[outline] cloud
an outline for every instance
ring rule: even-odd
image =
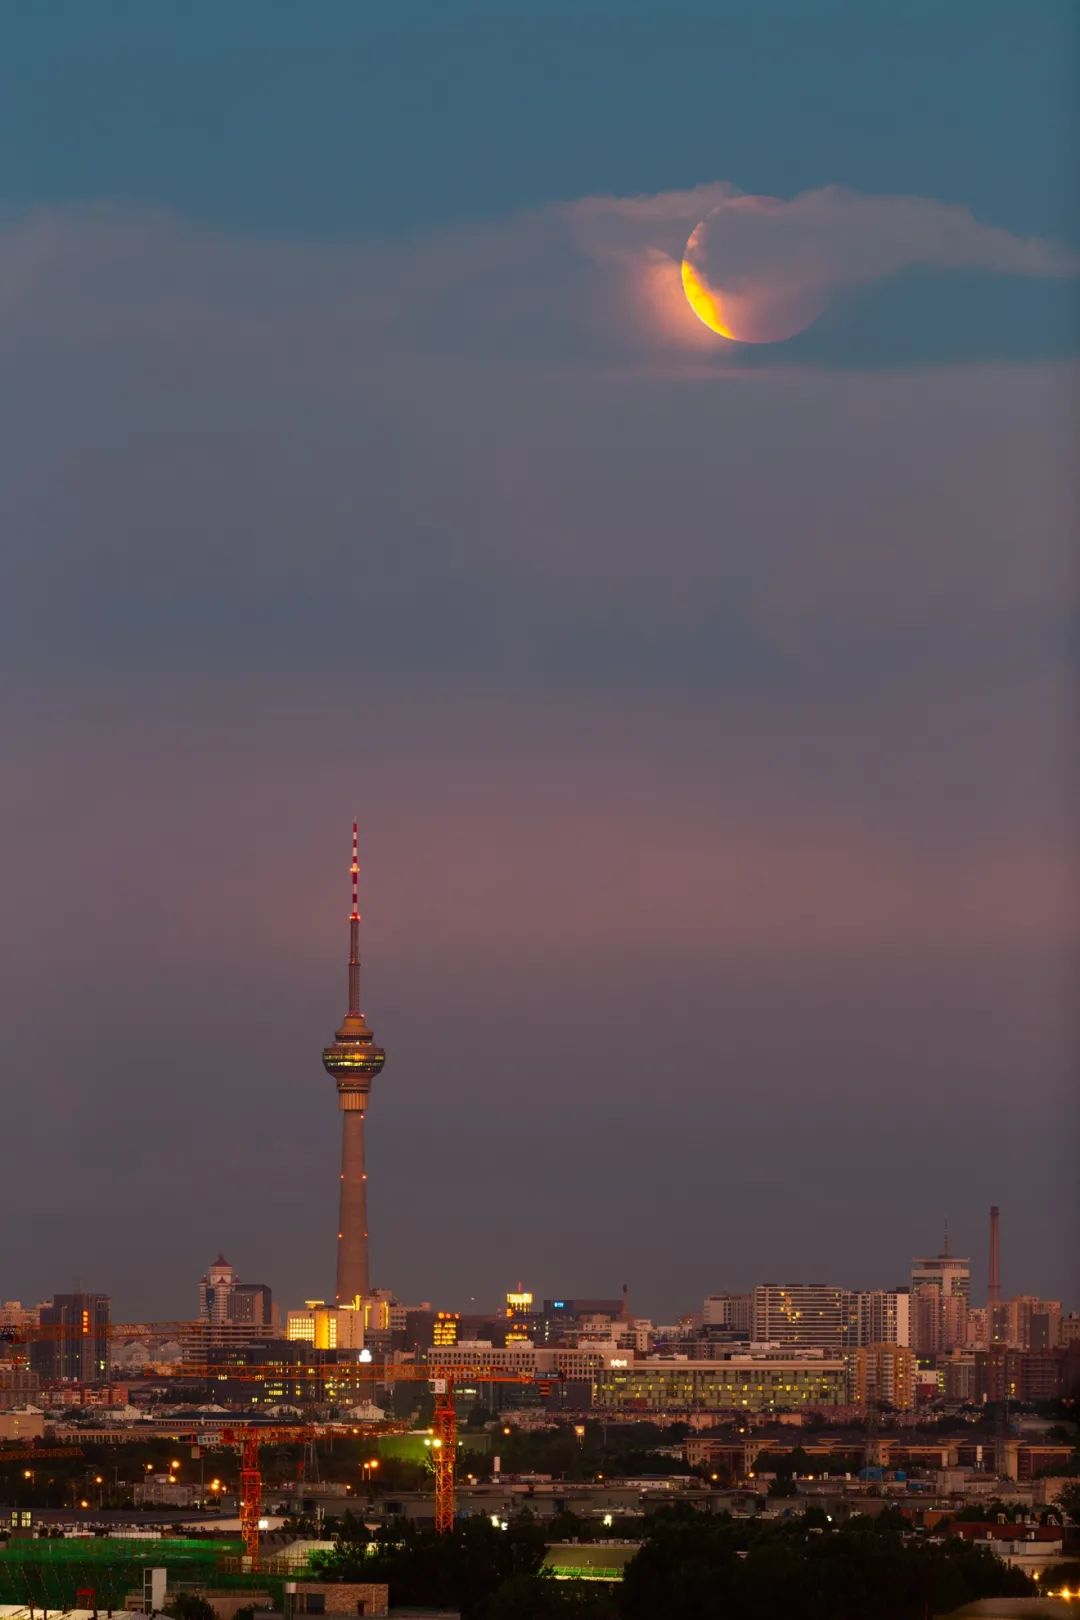
[[[1051,241],[1022,237],[978,221],[969,209],[927,198],[867,195],[833,186],[807,191],[790,200],[744,194],[725,182],[643,198],[587,198],[565,208],[566,217],[581,247],[623,285],[623,297],[638,305],[656,342],[682,345],[703,354],[719,347],[686,305],[679,268],[689,239],[693,238],[692,261],[729,308],[748,311],[788,300],[804,311],[807,325],[834,295],[911,271],[980,272],[1027,278],[1067,278],[1080,274],[1080,257]],[[765,333],[785,336],[800,328],[799,322],[764,321]]]
[[[924,198],[864,195],[832,186],[805,192],[788,201],[747,195],[719,180],[687,190],[637,197],[588,197],[488,222],[373,243],[304,244],[213,233],[161,211],[132,211],[110,206],[40,210],[0,232],[0,340],[33,335],[42,319],[78,348],[142,324],[150,345],[160,340],[163,319],[181,336],[211,336],[235,353],[272,319],[281,321],[280,364],[303,374],[327,363],[322,343],[371,371],[392,365],[401,375],[415,359],[476,368],[512,365],[665,368],[682,379],[729,376],[733,364],[762,363],[750,348],[719,342],[692,313],[683,291],[679,268],[688,237],[705,221],[702,259],[733,297],[749,302],[794,291],[825,301],[889,283],[915,270],[953,278],[994,275],[1014,285],[1075,277],[1080,260],[1061,246],[978,222],[968,209]],[[967,336],[976,356],[1022,355],[1029,334],[1023,320],[998,318],[968,298],[980,325]],[[946,334],[925,305],[881,321],[917,350],[920,326],[929,322],[942,356],[958,334]],[[773,352],[783,363],[830,364],[830,349],[802,344]],[[306,319],[303,342],[288,342],[299,313]]]

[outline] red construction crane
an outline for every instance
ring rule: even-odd
[[[225,1428],[220,1431],[223,1442],[238,1447],[240,1455],[240,1488],[239,1495],[241,1535],[244,1543],[245,1556],[253,1570],[259,1566],[262,1483],[259,1462],[259,1446],[265,1444],[305,1442],[313,1437],[315,1431],[312,1425],[292,1425],[268,1427],[263,1425],[243,1425],[235,1428]]]
[[[387,1385],[398,1382],[427,1382],[434,1394],[433,1452],[435,1529],[441,1533],[452,1529],[455,1517],[455,1473],[457,1438],[455,1387],[463,1383],[502,1383],[550,1388],[551,1377],[493,1366],[441,1361],[435,1364],[384,1362],[335,1362],[309,1366],[285,1362],[249,1363],[182,1361],[151,1364],[142,1369],[146,1377],[250,1381],[322,1379],[339,1385]],[[241,1451],[241,1526],[247,1558],[258,1559],[258,1525],[261,1501],[261,1477],[258,1467],[259,1441],[294,1440],[311,1435],[311,1425],[270,1428],[260,1425],[239,1425],[226,1431]],[[113,1339],[212,1334],[212,1324],[180,1322],[106,1325],[102,1330]],[[18,1345],[78,1334],[79,1329],[66,1323],[8,1330],[6,1337]]]
[[[509,1370],[495,1366],[454,1363],[337,1362],[317,1367],[283,1363],[233,1365],[222,1363],[181,1363],[152,1368],[155,1376],[219,1379],[223,1374],[232,1379],[257,1382],[325,1376],[338,1384],[388,1385],[398,1382],[428,1383],[434,1396],[432,1448],[435,1528],[440,1534],[452,1529],[455,1521],[457,1426],[454,1389],[458,1384],[493,1383],[551,1387],[551,1376]],[[241,1446],[241,1521],[247,1557],[257,1558],[261,1480],[257,1464],[257,1448],[261,1438],[273,1441],[311,1433],[311,1427],[268,1428],[258,1424],[221,1431]]]

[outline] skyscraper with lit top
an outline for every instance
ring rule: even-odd
[[[372,1080],[382,1071],[386,1054],[376,1043],[360,1007],[360,974],[358,888],[358,826],[354,821],[352,838],[350,938],[347,1011],[331,1045],[323,1050],[323,1065],[336,1082],[339,1107],[342,1113],[342,1142],[335,1301],[338,1306],[352,1305],[370,1295],[365,1158],[365,1116]]]

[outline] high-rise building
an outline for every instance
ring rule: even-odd
[[[234,1332],[225,1333],[225,1328],[249,1326],[263,1331],[275,1327],[274,1296],[265,1283],[240,1283],[234,1269],[222,1253],[213,1264],[207,1267],[206,1277],[199,1278],[199,1321],[209,1324],[204,1340],[211,1345],[225,1337],[232,1343],[241,1343],[241,1337]]]
[[[967,1320],[971,1270],[969,1259],[951,1255],[947,1232],[942,1252],[936,1256],[916,1258],[912,1261],[911,1284],[911,1344],[918,1354],[936,1356],[964,1346],[967,1339]]]
[[[850,1395],[853,1402],[864,1407],[886,1404],[899,1411],[909,1411],[915,1407],[916,1374],[917,1364],[913,1350],[895,1342],[864,1344],[849,1353]]]
[[[853,1313],[856,1346],[866,1346],[888,1344],[906,1346],[910,1345],[910,1295],[907,1289],[858,1291],[854,1296]]]
[[[40,1327],[49,1330],[31,1344],[31,1366],[44,1382],[67,1381],[95,1384],[108,1383],[109,1366],[110,1297],[104,1294],[80,1293],[56,1294],[51,1303],[40,1308]]]
[[[703,1303],[702,1322],[704,1327],[724,1327],[749,1338],[752,1330],[753,1298],[750,1294],[719,1293],[706,1297]]]
[[[338,1306],[354,1304],[370,1294],[365,1157],[365,1115],[372,1081],[382,1070],[386,1054],[377,1044],[361,1010],[358,890],[358,827],[354,821],[350,872],[352,904],[349,920],[348,1007],[333,1043],[323,1050],[323,1065],[336,1082],[339,1108],[342,1114],[342,1138],[335,1301]]]
[[[440,1310],[435,1313],[432,1329],[432,1343],[436,1348],[457,1345],[461,1321],[460,1313]]]
[[[1063,1394],[1067,1369],[1067,1354],[1063,1349],[1025,1351],[998,1344],[991,1344],[987,1350],[975,1352],[975,1398],[980,1401],[1009,1402],[1016,1400],[1033,1402],[1057,1399]]]
[[[199,1321],[215,1327],[230,1324],[250,1324],[253,1328],[271,1329],[275,1324],[271,1289],[265,1284],[239,1282],[234,1268],[220,1254],[199,1283]]]
[[[752,1292],[752,1320],[753,1342],[759,1344],[772,1343],[795,1349],[818,1349],[837,1356],[851,1345],[854,1336],[852,1316],[853,1298],[851,1291],[829,1285],[811,1284],[758,1284]]]
[[[505,1316],[506,1320],[505,1343],[532,1341],[538,1316],[533,1309],[534,1303],[533,1294],[519,1282],[516,1289],[507,1292],[506,1297]]]
[[[1023,1350],[1041,1350],[1054,1348],[1060,1343],[1061,1301],[1043,1300],[1036,1296],[1019,1295],[988,1307],[988,1331],[990,1344],[1003,1344]]]
[[[217,1259],[210,1267],[199,1283],[199,1320],[207,1322],[224,1322],[229,1320],[229,1305],[236,1280],[235,1270],[220,1252]]]

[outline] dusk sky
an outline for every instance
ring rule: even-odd
[[[1075,0],[477,3],[56,1],[7,8],[0,90],[0,324],[4,361],[0,659],[4,738],[3,1293],[35,1301],[80,1282],[112,1294],[117,1318],[194,1315],[196,1281],[218,1251],[285,1305],[332,1293],[340,1115],[319,1056],[344,1011],[350,821],[360,817],[365,1011],[388,1055],[368,1113],[372,1276],[404,1300],[489,1308],[519,1277],[539,1295],[630,1295],[636,1312],[666,1322],[711,1292],[772,1280],[894,1287],[949,1232],[985,1294],[987,1206],[1001,1205],[1003,1286],[1077,1305],[1075,560],[1080,269]],[[759,315],[777,288],[822,312],[787,342],[731,343],[696,320],[679,283],[683,244],[707,215],[710,265]]]

